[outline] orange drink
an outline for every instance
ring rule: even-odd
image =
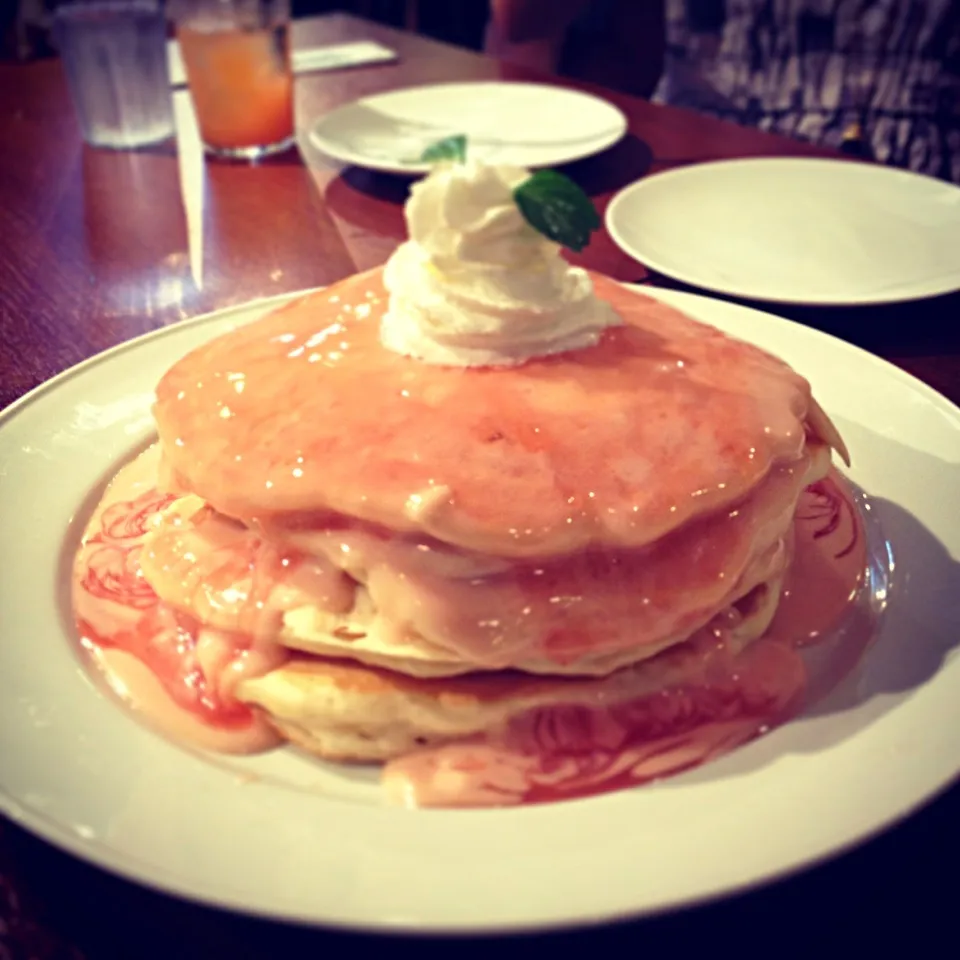
[[[294,141],[293,82],[290,60],[287,15],[276,0],[260,0],[253,5],[261,12],[254,18],[249,17],[250,3],[232,5],[246,16],[224,17],[224,10],[232,4],[217,3],[217,16],[202,16],[203,3],[196,4],[202,13],[181,18],[177,25],[177,35],[202,139],[209,152],[225,156],[253,158],[287,148]]]

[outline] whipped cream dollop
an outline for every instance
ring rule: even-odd
[[[461,366],[517,364],[534,357],[595,345],[604,328],[623,322],[608,304],[596,297],[588,272],[565,262],[559,247],[528,224],[514,201],[513,190],[531,175],[524,168],[468,162],[439,165],[423,180],[414,185],[405,209],[409,240],[400,246],[386,264],[384,279],[391,298],[381,326],[381,342],[387,349],[431,363]]]

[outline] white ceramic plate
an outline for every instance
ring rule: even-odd
[[[819,159],[766,158],[697,164],[645,178],[622,190],[607,207],[606,225],[617,245],[653,270],[703,288],[737,296],[775,302],[829,305],[877,304],[930,297],[960,288],[960,188],[939,180],[878,165]]]
[[[372,775],[316,762],[283,750],[248,760],[204,756],[173,745],[140,725],[88,676],[73,648],[67,606],[67,568],[87,511],[110,473],[151,436],[151,386],[174,359],[213,335],[262,313],[275,299],[167,328],[90,360],[35,391],[0,415],[0,808],[19,823],[71,852],[135,880],[207,902],[276,917],[378,930],[483,931],[546,928],[651,912],[757,884],[847,847],[901,817],[950,782],[960,770],[960,564],[960,411],[924,385],[878,359],[816,331],[740,307],[675,292],[648,292],[780,354],[808,376],[845,436],[856,462],[851,477],[874,497],[870,522],[892,542],[896,570],[881,635],[857,674],[809,713],[713,764],[652,786],[577,801],[511,810],[413,812],[383,807]]]
[[[401,89],[360,99],[332,111],[314,124],[310,139],[319,150],[343,162],[383,171],[408,174],[430,170],[430,165],[419,160],[425,148],[451,135],[466,134],[469,155],[489,162],[534,167],[554,166],[600,152],[620,140],[628,128],[624,114],[609,102],[582,92],[549,85],[505,82],[475,82],[431,85]]]

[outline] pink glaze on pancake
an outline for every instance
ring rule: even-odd
[[[598,346],[506,368],[465,369],[432,366],[386,351],[379,343],[379,321],[387,305],[380,270],[370,271],[306,297],[192,352],[172,367],[159,384],[155,411],[165,458],[177,485],[201,496],[221,512],[243,520],[324,526],[332,513],[384,525],[392,530],[425,533],[457,546],[505,556],[563,555],[593,545],[635,548],[652,542],[692,517],[734,503],[755,486],[776,463],[791,464],[802,456],[810,396],[808,383],[779,360],[596,274],[596,291],[616,308],[626,324],[606,330]]]
[[[334,527],[313,533],[313,556],[277,547],[206,507],[183,519],[168,513],[142,555],[141,563],[152,588],[171,605],[217,628],[276,633],[283,612],[306,604],[335,614],[349,611],[356,583],[340,570],[356,571],[379,613],[378,630],[386,643],[421,643],[467,665],[485,669],[520,667],[534,659],[565,666],[587,657],[635,651],[637,660],[687,636],[759,583],[779,578],[788,559],[787,544],[794,506],[804,484],[804,470],[776,466],[744,503],[713,516],[698,518],[648,548],[633,551],[589,550],[562,559],[497,565],[496,558],[475,557],[476,564],[495,568],[492,573],[472,575],[468,565],[460,575],[424,567],[432,546],[359,530],[344,519]]]
[[[862,583],[865,558],[863,528],[846,485],[835,475],[802,492],[797,513],[795,559],[784,585],[784,599],[768,636],[735,655],[721,634],[714,642],[702,635],[684,654],[686,682],[646,697],[607,708],[602,703],[552,706],[518,716],[505,731],[473,741],[415,753],[388,764],[383,777],[392,800],[409,804],[474,806],[555,800],[633,785],[683,770],[733,749],[786,718],[802,697],[806,675],[796,649],[823,638],[841,620]],[[285,662],[287,654],[269,638],[200,627],[196,620],[163,603],[144,580],[140,563],[145,532],[171,500],[155,490],[156,451],[152,449],[120,472],[91,520],[74,567],[74,609],[83,644],[118,693],[156,727],[181,742],[229,752],[251,752],[276,744],[278,738],[261,715],[232,696],[239,677],[260,675]],[[834,674],[816,678],[820,695],[833,686],[852,667],[870,636],[856,637],[857,649],[835,660]],[[495,674],[463,681],[491,696],[508,695],[517,675]],[[282,596],[284,573],[264,595]],[[684,646],[666,654],[674,660]]]

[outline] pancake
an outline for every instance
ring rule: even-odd
[[[427,365],[382,348],[378,332],[387,301],[379,269],[349,278],[202,346],[171,367],[158,386],[154,411],[171,485],[199,496],[224,515],[282,532],[334,525],[344,517],[405,535],[423,535],[459,549],[515,559],[547,559],[591,548],[636,549],[650,544],[697,516],[714,513],[743,499],[776,466],[801,459],[809,436],[832,442],[805,380],[778,359],[597,274],[592,276],[597,295],[611,303],[626,323],[605,330],[597,346],[533,360],[511,368],[452,368]]]
[[[384,784],[401,803],[484,805],[557,798],[661,776],[727,751],[782,718],[804,689],[804,665],[775,618],[783,595],[798,605],[791,564],[826,530],[804,531],[796,507],[831,471],[832,450],[847,458],[843,442],[799,373],[765,352],[607,278],[573,267],[526,221],[514,192],[526,171],[444,163],[413,189],[407,215],[411,236],[386,265],[298,299],[187,354],[162,376],[153,408],[160,442],[120,472],[91,520],[74,568],[75,611],[82,640],[116,671],[114,689],[132,690],[144,669],[156,680],[151,709],[219,729],[222,749],[255,750],[278,736],[326,760],[385,763]],[[849,603],[864,565],[832,581]],[[844,493],[824,496],[832,518]]]
[[[495,370],[433,367],[384,350],[377,339],[384,299],[380,271],[371,271],[296,302],[200,348],[175,365],[160,382],[156,406],[165,475],[172,490],[189,491],[169,508],[148,538],[141,560],[147,581],[165,602],[217,629],[270,634],[292,649],[427,677],[509,669],[549,675],[605,675],[679,643],[762,583],[781,575],[795,505],[802,489],[826,475],[838,436],[811,397],[808,383],[779,360],[600,276],[593,284],[627,322],[604,332],[598,346]]]
[[[464,740],[501,740],[512,723],[536,710],[577,707],[606,712],[675,691],[698,700],[697,725],[731,717],[742,708],[753,716],[769,716],[783,709],[803,685],[803,667],[791,652],[757,638],[766,628],[775,610],[780,581],[758,588],[742,605],[737,622],[718,618],[710,627],[653,659],[597,679],[533,677],[514,671],[488,675],[425,680],[404,676],[394,671],[320,657],[296,658],[262,677],[242,681],[238,687],[239,699],[262,709],[282,735],[307,751],[328,760],[368,762],[391,760],[426,747],[438,747]],[[788,663],[787,669],[768,669],[773,660]]]
[[[586,553],[536,566],[456,553],[439,560],[424,545],[374,537],[344,527],[312,535],[311,542],[320,553],[308,554],[267,541],[255,532],[219,515],[194,495],[174,500],[152,523],[139,559],[146,579],[162,600],[214,629],[273,635],[285,646],[321,655],[345,657],[419,676],[440,676],[512,668],[534,673],[601,675],[649,657],[682,640],[760,584],[784,573],[796,499],[802,489],[821,477],[828,459],[824,451],[805,460],[804,471],[777,468],[738,509],[691,522],[648,548],[639,551]]]

